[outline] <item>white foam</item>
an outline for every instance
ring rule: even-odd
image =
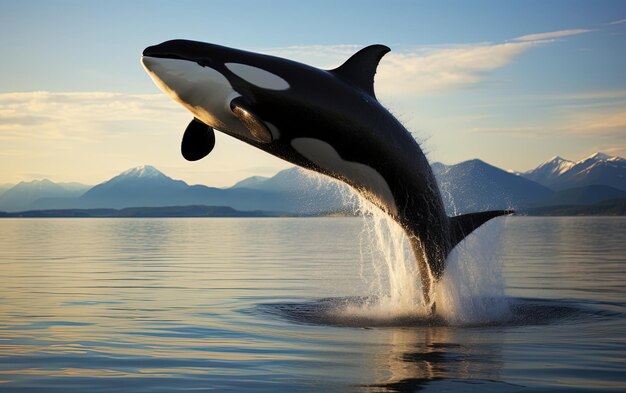
[[[363,216],[364,228],[361,235],[361,279],[366,281],[369,287],[368,300],[362,305],[348,305],[341,312],[355,317],[374,319],[392,319],[429,316],[431,312],[430,306],[424,300],[419,271],[404,229],[386,214],[359,195],[357,205]],[[456,247],[448,257],[446,269],[443,278],[435,285],[434,294],[437,316],[443,318],[448,324],[459,325],[492,323],[505,320],[510,317],[510,310],[505,294],[505,284],[502,272],[502,262],[500,250],[505,218],[496,218],[479,228]]]

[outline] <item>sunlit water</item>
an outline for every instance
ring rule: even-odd
[[[266,391],[364,391],[368,392],[457,391],[625,391],[626,381],[626,218],[543,218],[513,217],[495,220],[470,237],[450,258],[448,269],[436,292],[437,317],[428,316],[421,298],[418,273],[407,260],[404,240],[374,217],[366,220],[359,218],[158,219],[0,219],[0,392],[79,392]]]

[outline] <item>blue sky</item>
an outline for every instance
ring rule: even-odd
[[[186,163],[179,154],[180,136],[191,116],[157,89],[138,63],[142,48],[173,38],[187,38],[287,57],[321,67],[334,67],[363,45],[384,43],[393,49],[382,61],[374,85],[381,102],[400,118],[420,142],[431,160],[450,164],[477,157],[505,169],[526,170],[556,154],[576,160],[599,150],[626,156],[626,34],[626,1],[449,1],[431,2],[409,1],[131,1],[2,1],[0,20],[0,184],[45,177],[55,181],[77,181],[96,184],[130,167],[150,163],[172,176],[189,182],[225,186],[250,175],[269,175],[289,165],[222,135],[212,155],[197,163]]]

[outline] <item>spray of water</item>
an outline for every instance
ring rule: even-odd
[[[341,318],[381,323],[385,321],[425,319],[432,318],[431,305],[426,302],[423,296],[420,273],[407,237],[402,227],[376,206],[344,184],[335,181],[333,187],[339,191],[344,206],[352,208],[363,220],[363,229],[360,235],[361,267],[361,277],[369,292],[362,302],[349,302],[334,310]],[[437,319],[443,318],[446,323],[457,325],[495,323],[510,319],[510,310],[506,299],[500,252],[501,238],[505,223],[505,218],[496,218],[476,230],[457,246],[448,257],[444,276],[434,287],[434,300],[436,304]],[[310,184],[322,188],[328,184],[329,178],[305,170]]]
[[[510,307],[505,292],[501,252],[502,239],[506,218],[500,217],[492,220],[480,227],[467,237],[448,255],[446,271],[440,282],[435,289],[435,296],[438,314],[451,324],[479,324],[503,322],[510,319],[511,315]]]
[[[383,319],[431,316],[431,305],[426,303],[421,286],[420,273],[430,273],[419,271],[405,232],[401,227],[386,214],[363,198],[358,196],[358,205],[363,217],[364,228],[361,234],[361,259],[362,271],[370,270],[373,274],[362,274],[362,279],[369,280],[370,292],[367,303],[345,307],[345,311],[356,316]],[[499,247],[504,224],[504,218],[497,218],[486,224],[471,234],[452,251],[447,260],[447,266],[443,277],[434,287],[434,300],[436,304],[437,316],[450,324],[480,324],[503,321],[510,317],[509,305],[506,298]]]
[[[361,268],[361,278],[368,288],[368,293],[363,303],[350,303],[342,306],[340,312],[346,317],[356,319],[384,321],[388,320],[425,317],[429,314],[430,307],[424,302],[420,281],[420,277],[410,244],[402,227],[377,207],[360,195],[348,191],[344,198],[355,208],[355,213],[361,216],[363,221],[363,229],[360,234]]]

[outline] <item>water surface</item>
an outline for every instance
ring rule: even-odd
[[[542,218],[512,217],[495,224],[497,235],[479,232],[495,250],[491,257],[459,255],[460,266],[450,268],[450,282],[464,289],[455,296],[449,287],[447,295],[454,305],[441,305],[442,316],[436,318],[410,313],[386,314],[384,308],[371,305],[395,289],[401,294],[407,284],[391,284],[389,268],[377,259],[361,218],[109,219],[0,219],[0,391],[13,392],[166,392],[196,390],[241,391],[357,391],[374,392],[451,391],[624,391],[626,387],[626,218]],[[499,286],[499,297],[494,302],[490,288]],[[489,279],[465,276],[492,274]],[[411,271],[390,274],[411,277]],[[390,302],[399,303],[397,293]]]

